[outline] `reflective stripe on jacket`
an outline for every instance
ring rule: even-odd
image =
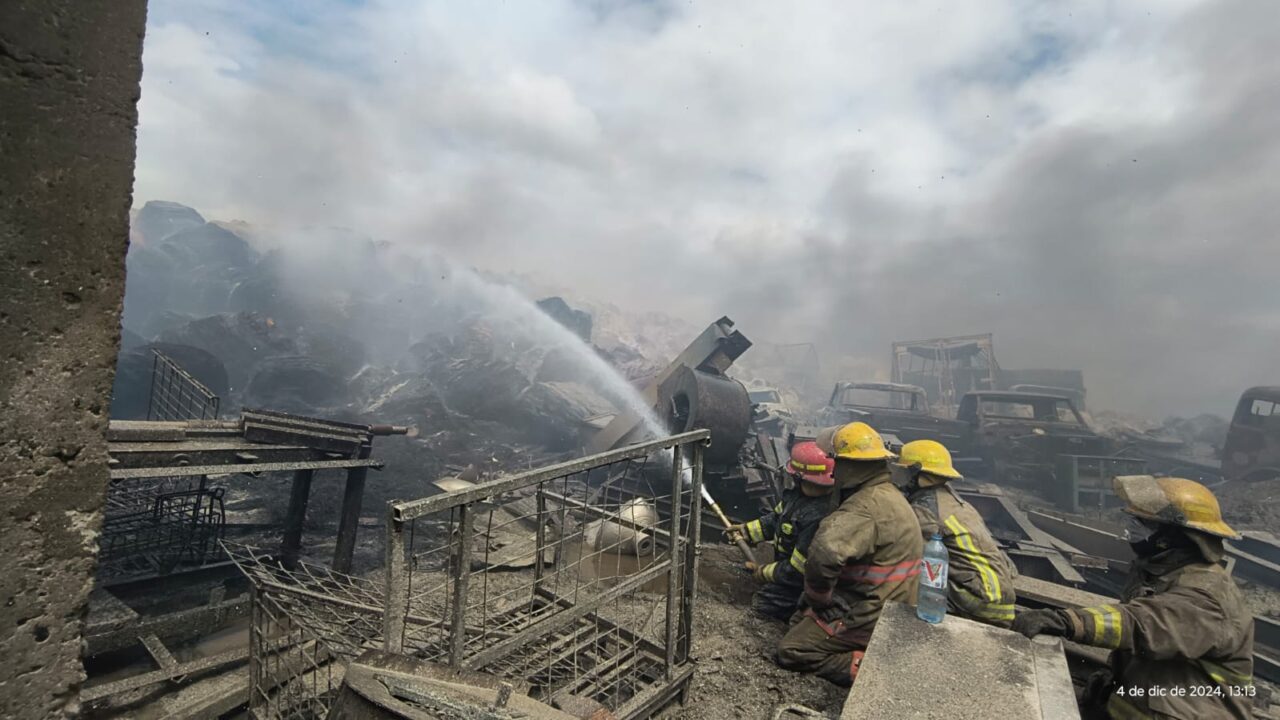
[[[1221,688],[1207,692],[1176,692],[1139,696],[1110,694],[1106,708],[1113,718],[1172,717],[1176,718],[1235,719],[1252,717],[1248,686],[1252,684],[1253,620],[1235,583],[1223,568],[1197,555],[1187,559],[1190,549],[1176,549],[1134,564],[1123,602],[1066,610],[1071,640],[1113,650],[1111,663],[1118,686],[1126,688]]]
[[[765,566],[762,571],[767,581],[799,586],[803,583],[806,553],[822,519],[831,512],[833,503],[831,496],[809,497],[797,487],[785,491],[782,498],[770,513],[748,523],[746,527],[749,540],[753,543],[772,541],[774,548],[774,561]]]
[[[914,604],[923,543],[916,518],[907,500],[892,484],[887,468],[862,478],[853,489],[842,485],[847,495],[838,508],[822,522],[810,546],[805,568],[806,594],[818,604],[827,603],[832,593],[839,594],[850,607],[842,626],[848,631],[869,637],[885,602],[891,600]],[[837,481],[841,479],[842,463],[837,463]]]
[[[977,511],[957,496],[948,484],[920,489],[910,496],[911,503],[920,525],[923,537],[927,539],[937,532],[941,534],[949,555],[949,600],[958,614],[968,618],[1003,627],[1010,627],[1014,617],[1015,593],[1012,580],[1018,575],[1014,564],[1001,550]]]

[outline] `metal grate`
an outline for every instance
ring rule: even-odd
[[[151,485],[133,494],[119,493],[130,501],[110,505],[104,521],[99,548],[99,576],[105,578],[144,574],[167,574],[181,564],[200,565],[213,560],[220,552],[218,545],[225,528],[223,489],[199,487],[170,492],[157,492],[157,486]]]
[[[289,570],[267,554],[249,546],[223,543],[226,552],[253,585],[253,616],[250,640],[251,708],[255,718],[325,718],[344,675],[346,663],[366,650],[381,647],[384,585],[303,562]]]
[[[622,719],[647,717],[685,691],[692,673],[690,657],[700,511],[701,450],[707,431],[696,431],[498,480],[463,491],[390,505],[385,583],[348,576],[304,563],[289,571],[254,549],[223,544],[255,587],[255,635],[251,711],[265,718],[320,718],[328,711],[347,661],[371,647],[529,683],[533,696],[546,702],[561,696],[589,697]],[[640,485],[650,492],[639,507],[634,489]]]
[[[252,622],[250,632],[250,715],[255,718],[309,719],[326,717],[345,673],[345,662],[327,643],[324,638],[290,614],[298,608],[283,604],[279,595],[254,591],[252,606]]]
[[[220,398],[171,358],[158,350],[153,349],[154,358],[151,389],[148,407],[148,420],[193,420],[218,419]]]
[[[99,577],[113,580],[145,574],[167,574],[182,564],[201,565],[217,558],[225,526],[223,487],[208,487],[205,476],[175,476],[113,480],[108,487],[103,529],[99,543]],[[147,420],[201,420],[218,418],[219,402],[218,397],[164,353],[153,349],[154,361]]]

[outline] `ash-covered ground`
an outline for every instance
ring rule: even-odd
[[[749,609],[754,582],[741,566],[736,549],[708,543],[703,550],[698,602],[695,612],[695,636],[693,652],[697,665],[689,701],[685,706],[673,706],[658,717],[702,720],[771,718],[778,705],[800,705],[834,716],[839,713],[848,691],[816,677],[782,670],[773,661],[777,643],[788,627],[784,622],[759,617]]]

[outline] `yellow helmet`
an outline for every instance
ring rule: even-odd
[[[1223,521],[1219,504],[1213,493],[1202,484],[1188,479],[1169,477],[1156,478],[1149,475],[1117,476],[1114,481],[1115,492],[1126,504],[1125,511],[1139,518],[1178,525],[1228,539],[1239,539],[1239,535]]]
[[[909,442],[903,446],[900,455],[897,465],[908,468],[919,463],[921,471],[940,477],[959,480],[962,476],[953,466],[950,453],[945,446],[935,440],[922,439]]]
[[[880,435],[866,423],[854,422],[840,427],[834,434],[832,439],[833,453],[836,458],[861,461],[889,459],[895,457],[886,447]]]

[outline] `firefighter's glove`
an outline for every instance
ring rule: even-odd
[[[1109,698],[1115,689],[1114,675],[1110,669],[1104,668],[1091,674],[1080,697],[1080,704],[1082,709],[1087,708],[1101,709],[1105,707]]]
[[[757,582],[763,584],[770,582],[770,580],[765,573],[765,569],[767,566],[758,564],[753,562],[746,562],[745,565],[746,569],[751,572],[753,579]]]
[[[735,544],[740,540],[744,540],[748,537],[745,524],[734,524],[727,527],[724,531],[725,540],[730,544]]]
[[[1070,630],[1070,623],[1061,610],[1031,610],[1017,614],[1012,626],[1013,631],[1020,633],[1029,638],[1039,635],[1049,635],[1061,637],[1068,637]]]
[[[832,624],[847,617],[850,609],[846,600],[838,595],[831,595],[829,603],[818,605],[807,593],[801,596],[801,610],[810,610],[816,618],[824,623]]]

